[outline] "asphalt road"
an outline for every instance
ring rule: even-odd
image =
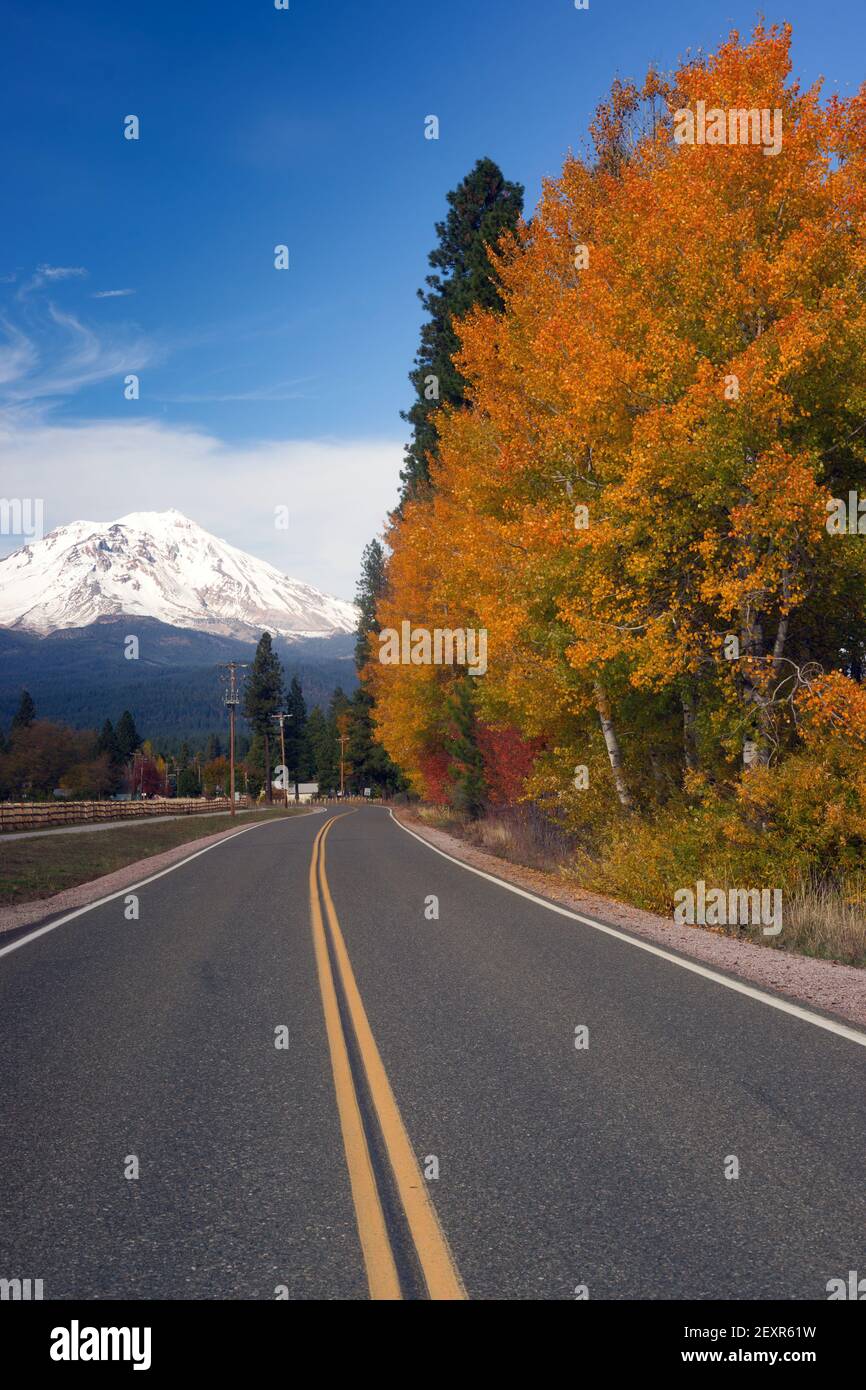
[[[866,1270],[866,1048],[855,1041],[561,914],[463,868],[412,837],[378,807],[257,824],[139,889],[139,920],[125,919],[126,892],[53,929],[0,946],[0,1278],[43,1278],[45,1298],[376,1298],[571,1299],[584,1287],[591,1299],[825,1299],[827,1280]],[[576,1028],[588,1028],[588,1047],[575,1047]],[[284,1026],[289,1046],[274,1046]]]

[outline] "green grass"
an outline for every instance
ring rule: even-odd
[[[48,835],[18,840],[0,839],[0,907],[38,900],[113,872],[128,865],[189,842],[230,828],[230,816],[201,814],[150,824],[146,821],[133,821],[117,829],[79,833]],[[247,812],[236,819],[238,828],[262,820],[306,813],[305,809],[278,809]]]

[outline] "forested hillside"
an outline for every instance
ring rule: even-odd
[[[135,619],[134,630],[140,639],[138,659],[125,658],[125,636],[130,630],[130,619],[120,618],[78,629],[62,630],[43,638],[27,633],[0,629],[0,725],[6,726],[17,708],[23,686],[31,692],[43,717],[83,729],[98,728],[113,709],[133,708],[152,739],[197,741],[204,735],[225,730],[226,718],[219,664],[231,660],[251,662],[254,650],[253,644],[172,627],[150,619]],[[275,642],[288,674],[300,679],[309,706],[326,707],[337,686],[350,693],[356,684],[351,635],[291,643]]]

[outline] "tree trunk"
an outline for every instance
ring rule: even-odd
[[[696,726],[697,710],[697,702],[694,689],[690,684],[682,689],[681,696],[683,715],[683,745],[685,766],[688,771],[697,771],[699,767]]]
[[[785,613],[780,618],[773,650],[773,670],[777,674],[781,668],[782,659],[788,630],[789,618],[789,614]]]
[[[272,791],[272,770],[270,764],[270,737],[268,731],[263,734],[264,748],[265,778],[265,789],[266,803],[271,805],[273,800]]]
[[[627,784],[623,770],[621,750],[613,722],[608,698],[601,684],[597,682],[594,687],[596,705],[613,775],[617,796],[622,807],[627,810],[635,810],[635,804]]]
[[[743,767],[747,768],[752,765],[765,765],[769,764],[770,750],[767,738],[767,717],[759,684],[754,677],[751,662],[762,663],[765,652],[763,630],[759,618],[755,616],[748,604],[744,604],[741,610],[741,631],[742,687],[744,699],[754,712],[754,726],[756,737],[754,742],[748,737],[744,738],[743,749]]]

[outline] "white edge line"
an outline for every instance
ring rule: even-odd
[[[144,879],[129,885],[79,908],[0,948],[0,958],[10,953],[88,912],[137,890],[184,866],[200,856],[229,842],[241,835],[264,825],[273,824],[274,820],[265,820],[239,828],[233,833],[226,834],[223,839],[201,849],[172,865]],[[305,815],[323,813],[323,809],[317,808]],[[277,823],[287,823],[286,819],[280,819]],[[291,821],[305,817],[290,817]]]
[[[528,891],[466,863],[442,850],[400,822],[390,809],[390,816],[398,826],[429,849],[465,869],[542,907],[588,926],[716,983],[862,1046],[866,1047],[866,1034],[797,1005],[720,974],[698,963],[684,959],[670,952],[595,920],[548,901]]]

